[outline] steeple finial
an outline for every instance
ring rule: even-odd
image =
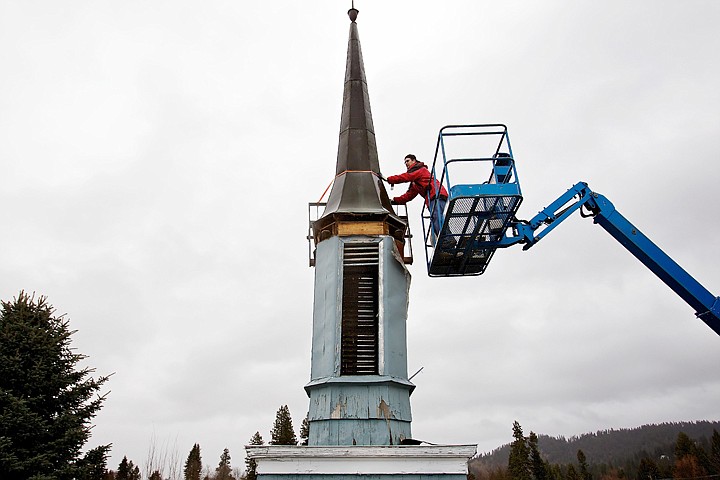
[[[357,18],[359,12],[354,6],[354,0],[352,0],[351,5],[351,9],[347,11],[351,21],[351,22],[355,22]]]

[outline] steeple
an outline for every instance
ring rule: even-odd
[[[401,254],[405,222],[395,214],[381,179],[373,125],[356,22],[358,12],[353,6],[348,12],[351,22],[335,182],[322,217],[312,223],[314,232],[308,239],[315,242],[313,324],[310,381],[304,387],[309,397],[307,446],[258,445],[246,446],[248,458],[257,462],[258,480],[334,480],[352,477],[357,480],[397,479],[412,480],[466,480],[468,459],[477,451],[475,446],[418,445],[418,441],[412,440],[410,396],[415,387],[407,376],[407,335],[408,299],[411,277]]]
[[[356,20],[359,12],[353,6],[348,12],[351,21],[349,34],[343,99],[335,180],[327,201],[327,205],[322,216],[314,223],[315,237],[321,241],[347,231],[347,222],[363,223],[370,222],[378,228],[382,227],[382,231],[375,231],[371,233],[391,235],[398,241],[402,243],[405,224],[395,214],[386,190],[380,176],[378,154],[362,54]],[[367,225],[358,225],[362,230],[367,232]]]
[[[312,446],[397,445],[404,439],[411,438],[411,413],[409,397],[414,388],[407,375],[406,323],[410,277],[402,255],[406,223],[395,214],[381,179],[368,93],[356,23],[358,11],[353,8],[348,13],[351,20],[335,181],[322,217],[313,223],[316,249],[311,378],[305,388],[310,398],[308,444]]]

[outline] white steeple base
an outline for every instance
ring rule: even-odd
[[[314,446],[247,445],[246,449],[248,457],[256,461],[258,480],[308,480],[312,479],[337,480],[350,476],[360,479],[387,479],[400,476],[405,480],[416,478],[426,480],[434,478],[445,480],[465,480],[467,475],[467,462],[476,452],[477,445],[358,446],[336,447]]]

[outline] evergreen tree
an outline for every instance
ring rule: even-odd
[[[202,462],[199,444],[194,444],[189,454],[185,463],[183,472],[184,474],[184,480],[200,480],[202,469]]]
[[[559,464],[550,464],[548,469],[549,473],[549,477],[554,480],[563,480],[564,478],[564,473],[561,465]]]
[[[691,439],[683,432],[679,432],[677,438],[675,448],[675,459],[678,460],[686,456],[695,455],[695,446]]]
[[[214,478],[214,480],[235,480],[232,474],[232,469],[230,463],[231,458],[229,452],[229,451],[226,447],[221,455],[219,464],[215,471],[216,471]]]
[[[583,451],[580,448],[577,453],[577,457],[579,468],[579,475],[582,480],[592,480],[592,476],[590,472],[586,457]]]
[[[127,456],[124,456],[118,467],[116,474],[116,480],[130,480],[131,468],[132,462],[128,462]]]
[[[567,469],[566,474],[565,476],[566,480],[581,480],[580,476],[574,466],[574,465],[570,464]]]
[[[678,435],[675,447],[675,460],[673,470],[673,474],[674,478],[688,478],[705,476],[707,473],[700,461],[699,450],[687,434],[681,431]]]
[[[126,456],[124,456],[121,462],[115,475],[115,480],[141,480],[141,478],[139,466],[135,466],[132,461],[128,461]]]
[[[548,480],[549,474],[546,463],[543,460],[540,454],[537,435],[531,431],[528,437],[528,444],[530,452],[530,469],[534,480]]]
[[[55,316],[54,308],[46,302],[46,297],[35,298],[21,292],[13,302],[2,301],[0,313],[0,478],[7,480],[38,478],[70,479],[83,477],[91,464],[95,463],[94,468],[99,468],[98,461],[103,461],[110,447],[106,445],[91,450],[83,457],[80,452],[90,436],[91,422],[102,406],[106,396],[96,394],[109,377],[91,378],[91,368],[78,369],[78,363],[86,357],[73,351],[70,346],[73,332],[69,328],[69,321],[61,316]]]
[[[513,434],[514,440],[511,445],[508,463],[508,471],[511,480],[531,480],[529,465],[529,448],[527,443],[527,439],[523,436],[523,432],[519,423],[516,420],[513,424]]]
[[[156,470],[150,475],[149,480],[163,480],[162,477],[161,472],[160,474],[159,470]]]
[[[710,463],[712,466],[712,474],[720,474],[720,434],[717,430],[713,429],[713,433],[711,441],[710,452]]]
[[[301,425],[300,434],[300,440],[302,445],[306,445],[308,444],[309,434],[309,412],[304,419]]]
[[[656,480],[660,478],[660,473],[656,463],[648,457],[645,457],[641,459],[638,470],[637,480]]]
[[[285,405],[279,408],[277,412],[275,421],[271,431],[271,445],[297,445],[297,439],[295,435],[291,417],[288,407]]]
[[[134,466],[132,461],[130,461],[130,480],[141,480],[141,475],[139,466],[135,465]]]
[[[79,460],[77,464],[78,468],[76,475],[79,480],[102,480],[108,472],[107,469],[107,461],[108,453],[110,449],[110,445],[106,445],[97,447],[87,452],[82,459]]]
[[[256,461],[246,456],[245,462],[246,464],[246,473],[245,480],[257,480],[257,466]],[[250,445],[264,445],[264,441],[258,431],[250,438]]]

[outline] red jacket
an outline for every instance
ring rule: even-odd
[[[424,163],[418,161],[403,174],[390,176],[386,180],[392,185],[409,182],[410,186],[405,194],[393,198],[393,201],[398,204],[405,204],[414,198],[419,194],[425,199],[425,203],[429,206],[429,201],[435,199],[437,188],[440,187],[440,198],[448,198],[448,193],[436,178],[431,183],[431,174],[427,167]]]

